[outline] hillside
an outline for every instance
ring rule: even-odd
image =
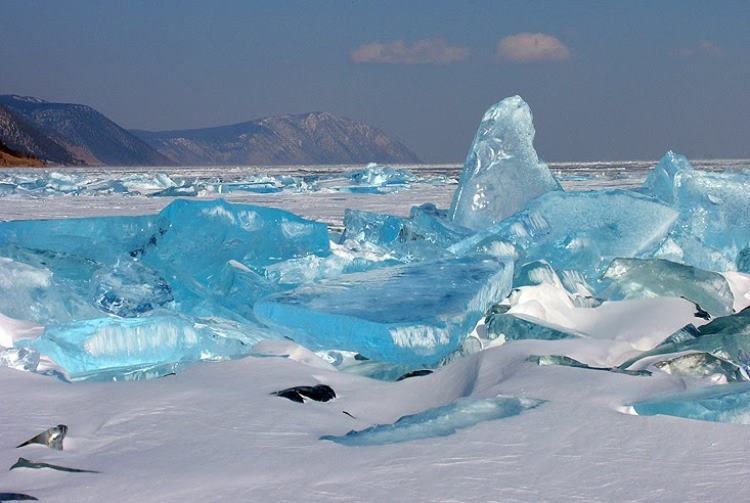
[[[4,108],[7,116],[20,126],[0,127],[0,140],[19,152],[31,154],[38,158],[55,163],[65,164],[110,165],[147,165],[170,164],[169,160],[157,152],[147,144],[118,125],[96,110],[86,105],[54,103],[36,98],[13,95],[1,95],[0,100],[0,107]]]
[[[367,124],[336,116],[325,111],[303,114],[264,118],[232,125],[199,129],[152,132],[137,130],[133,132],[175,163],[187,165],[246,164],[336,164],[376,162],[389,163],[415,163],[420,161],[415,153],[401,143],[391,138],[382,131]]]

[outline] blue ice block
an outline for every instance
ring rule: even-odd
[[[16,345],[20,347],[29,347],[49,357],[70,375],[116,368],[125,370],[130,367],[139,367],[145,365],[206,360],[223,360],[241,356],[249,352],[250,345],[244,341],[233,337],[224,337],[204,323],[198,323],[183,316],[161,315],[139,318],[101,318],[64,324],[54,324],[47,327],[43,335],[36,339],[18,341]]]
[[[471,254],[486,248],[488,242],[503,241],[514,244],[520,264],[536,260],[545,260],[562,276],[574,271],[590,284],[594,283],[614,258],[651,256],[666,237],[677,217],[676,211],[646,196],[627,190],[597,191],[566,192],[558,191],[548,192],[528,204],[526,208],[509,218],[450,247],[449,251],[457,255]]]
[[[291,338],[311,349],[338,349],[358,352],[369,358],[399,363],[433,365],[457,348],[491,306],[507,296],[512,286],[512,263],[474,256],[455,260],[444,260],[397,266],[340,276],[338,279],[300,288],[263,299],[255,303],[255,314],[263,322],[290,331]]]
[[[654,169],[645,183],[643,190],[666,203],[671,204],[679,213],[679,219],[658,253],[659,257],[705,269],[719,272],[746,268],[744,255],[750,243],[750,174],[746,172],[710,172],[694,170],[684,157],[668,152]]]

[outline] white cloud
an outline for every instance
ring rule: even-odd
[[[567,60],[571,58],[571,52],[565,44],[555,37],[544,33],[518,33],[518,34],[507,36],[500,40],[497,45],[496,56],[499,58],[519,62],[554,61]]]
[[[673,51],[673,54],[679,57],[684,57],[686,58],[698,56],[719,56],[723,54],[723,49],[714,42],[705,40],[700,40],[695,46],[679,48]]]
[[[350,55],[352,62],[359,63],[402,64],[422,64],[445,65],[467,59],[470,53],[468,48],[460,46],[450,46],[440,39],[423,39],[409,45],[402,41],[397,41],[389,43],[374,42],[363,45],[353,50]]]

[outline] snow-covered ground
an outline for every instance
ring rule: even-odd
[[[684,380],[665,374],[643,377],[559,366],[540,366],[524,361],[529,354],[565,354],[609,361],[663,337],[693,319],[693,305],[677,298],[658,301],[648,316],[660,317],[657,330],[641,332],[649,324],[637,302],[625,302],[609,308],[603,319],[641,318],[629,334],[608,325],[595,312],[579,318],[591,331],[591,340],[514,342],[462,358],[430,375],[397,382],[382,382],[324,368],[283,358],[267,357],[196,366],[176,376],[143,382],[68,384],[30,373],[0,369],[2,439],[0,463],[8,468],[21,456],[58,465],[101,471],[95,474],[19,469],[0,474],[1,490],[32,494],[44,501],[517,501],[741,501],[750,467],[750,429],[741,425],[701,422],[663,416],[644,417],[625,414],[625,405],[659,392],[684,388]],[[460,397],[485,398],[500,394],[546,400],[542,405],[512,417],[484,422],[451,435],[380,446],[346,446],[319,439],[321,435],[339,435],[449,403]],[[332,386],[339,397],[328,403],[295,403],[269,394],[285,387],[322,383]],[[14,450],[14,445],[59,422],[70,427],[63,452],[36,445]]]
[[[750,474],[750,428],[744,425],[689,420],[674,417],[633,415],[629,405],[663,392],[673,392],[704,385],[698,381],[659,372],[649,377],[557,365],[541,366],[526,360],[531,355],[565,355],[601,368],[616,365],[652,347],[688,323],[705,324],[693,303],[677,298],[608,302],[590,309],[560,302],[555,290],[545,285],[522,287],[509,311],[580,333],[582,338],[548,341],[532,340],[507,342],[458,359],[431,374],[395,382],[379,381],[340,371],[290,342],[276,342],[258,352],[266,354],[227,362],[197,364],[176,375],[140,382],[68,384],[43,375],[0,368],[0,493],[24,493],[45,501],[79,502],[124,501],[447,501],[743,501],[746,477]],[[326,435],[341,435],[449,404],[460,398],[482,400],[500,395],[544,401],[538,406],[504,418],[480,422],[451,434],[384,445],[348,446],[319,438]],[[358,194],[338,192],[231,194],[228,199],[280,207],[330,223],[340,223],[344,207],[405,214],[410,206],[428,201],[446,207],[456,185],[415,184],[408,189],[384,194]],[[151,213],[160,210],[171,198],[113,195],[34,197],[0,196],[0,219]],[[296,403],[270,393],[292,386],[328,384],[338,396],[330,402]],[[34,445],[16,449],[17,444],[58,423],[69,427],[62,452]],[[643,173],[635,169],[631,178],[604,176],[578,180],[575,188],[640,184]],[[738,311],[750,304],[750,277],[735,272],[728,275]],[[72,473],[43,469],[8,469],[20,458],[101,473]],[[579,170],[605,170],[584,165]],[[572,184],[577,173],[568,167]]]

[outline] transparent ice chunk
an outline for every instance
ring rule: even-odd
[[[483,229],[515,213],[536,197],[548,191],[562,190],[560,185],[544,163],[540,161],[533,146],[535,132],[530,108],[518,95],[504,99],[488,109],[481,122],[465,162],[459,185],[454,195],[451,207],[451,218],[458,224],[476,230]]]
[[[437,364],[440,359],[456,349],[466,335],[470,333],[489,308],[507,296],[510,291],[512,278],[512,264],[483,257],[468,257],[463,259],[423,262],[343,275],[336,279],[278,294],[262,299],[255,304],[255,314],[263,322],[289,331],[294,340],[313,350],[333,348],[357,352],[371,359],[417,365]]]
[[[726,279],[720,274],[661,259],[642,259],[616,258],[610,265],[602,277],[613,281],[608,290],[608,298],[613,300],[660,297],[683,297],[697,304],[713,316],[725,316],[733,313],[734,296]]]

